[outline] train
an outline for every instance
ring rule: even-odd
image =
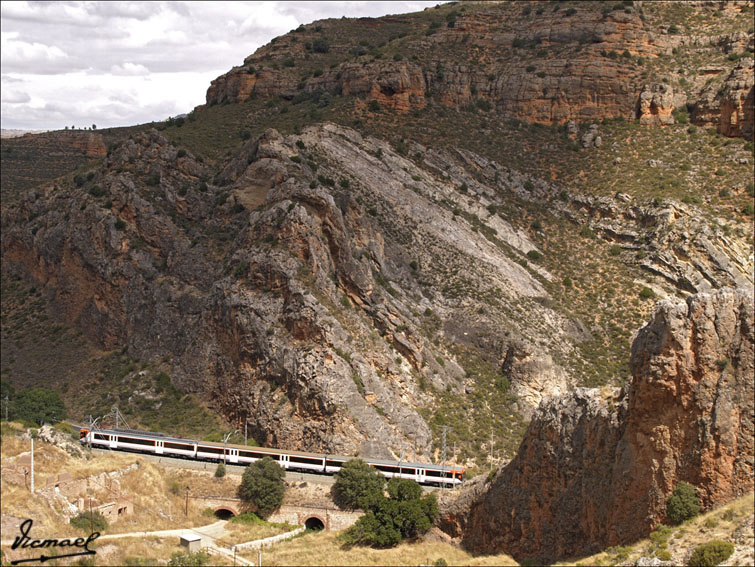
[[[338,472],[345,463],[354,457],[318,454],[314,453],[202,441],[170,436],[159,433],[127,429],[90,429],[83,427],[80,431],[80,443],[91,446],[133,452],[239,465],[248,465],[264,457],[270,457],[286,470],[318,474],[332,475]],[[363,459],[387,478],[399,478],[413,480],[420,484],[442,487],[455,487],[464,482],[465,468],[411,462],[368,459]]]

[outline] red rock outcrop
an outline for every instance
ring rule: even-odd
[[[569,9],[544,9],[542,3],[493,3],[455,12],[452,27],[440,22],[447,10],[434,19],[435,28],[427,29],[429,19],[423,13],[372,19],[321,22],[321,37],[331,37],[328,56],[311,52],[308,31],[286,34],[245,59],[245,64],[216,79],[207,92],[207,105],[242,102],[251,96],[294,98],[298,93],[322,89],[338,94],[358,96],[400,113],[424,108],[429,101],[457,107],[473,104],[492,105],[501,114],[532,122],[545,123],[585,122],[617,117],[634,118],[645,124],[674,124],[673,110],[686,104],[700,96],[699,122],[713,124],[726,136],[745,136],[752,131],[751,82],[739,72],[720,93],[722,75],[709,84],[699,80],[683,88],[668,84],[670,71],[654,72],[658,85],[646,86],[645,62],[673,56],[687,49],[744,54],[752,49],[752,33],[740,32],[701,36],[681,33],[646,17],[641,4],[621,9],[600,9],[600,3],[573,4]],[[389,56],[359,47],[378,37],[380,28],[400,25],[405,32],[396,49],[390,41],[379,44]],[[692,13],[710,13],[718,8],[706,3],[684,7]],[[747,3],[738,2],[721,10],[735,13]],[[310,71],[320,57],[329,70]],[[365,38],[358,45],[344,40],[343,36]]]
[[[726,136],[753,139],[753,115],[755,104],[755,70],[752,59],[748,59],[737,65],[729,74],[722,85],[714,84],[709,85],[702,93],[692,109],[692,119],[696,124],[713,127]]]
[[[624,544],[644,537],[665,518],[665,500],[680,480],[695,485],[705,508],[717,505],[753,490],[753,437],[755,430],[753,296],[743,291],[726,290],[690,297],[685,304],[662,303],[651,322],[638,333],[632,348],[633,383],[623,390],[606,391],[578,389],[572,394],[542,404],[529,427],[516,458],[498,474],[487,493],[473,505],[469,517],[461,519],[458,513],[447,522],[455,530],[463,530],[465,545],[476,552],[508,552],[516,558],[550,562],[558,558],[589,554],[607,546]]]

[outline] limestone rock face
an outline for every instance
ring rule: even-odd
[[[715,35],[669,32],[669,26],[650,22],[644,15],[641,3],[623,10],[603,10],[594,3],[575,4],[569,12],[519,3],[491,3],[456,13],[453,25],[426,30],[427,21],[418,14],[342,21],[324,21],[313,27],[331,39],[326,64],[311,76],[298,70],[301,61],[307,70],[319,54],[311,52],[311,28],[283,35],[245,59],[244,64],[215,79],[207,92],[206,104],[239,103],[251,96],[291,98],[318,90],[359,97],[400,113],[423,109],[429,102],[456,107],[479,104],[492,107],[507,116],[538,123],[594,122],[607,118],[635,118],[644,124],[665,125],[674,123],[672,111],[688,103],[699,107],[692,120],[712,124],[726,136],[751,136],[752,128],[752,90],[752,65],[747,72],[735,71],[722,88],[719,72],[708,85],[705,70],[686,89],[665,84],[676,79],[658,76],[659,84],[645,85],[641,65],[676,53],[681,49],[742,54],[753,51],[753,34],[741,31]],[[380,46],[396,57],[385,61],[382,55],[363,47],[377,31],[402,29],[400,43]],[[690,14],[717,11],[716,5],[687,3]],[[733,7],[723,6],[721,10],[741,11],[745,5],[742,1]],[[346,35],[360,38],[359,43],[342,39]]]
[[[540,281],[467,222],[456,222],[442,200],[453,199],[463,181],[488,192],[467,173],[473,166],[455,152],[425,152],[433,166],[453,173],[442,179],[382,142],[332,124],[323,124],[286,138],[272,129],[238,149],[218,174],[187,152],[182,154],[155,131],[139,134],[113,150],[90,180],[106,193],[96,197],[85,187],[50,185],[31,194],[3,215],[2,247],[3,268],[36,282],[58,318],[82,330],[94,344],[109,350],[124,347],[142,361],[172,359],[171,378],[180,389],[200,394],[231,422],[248,422],[255,438],[262,444],[299,449],[396,458],[410,453],[427,460],[431,446],[430,429],[417,410],[431,401],[423,386],[451,392],[464,392],[470,381],[460,364],[420,326],[436,325],[451,337],[492,337],[508,319],[504,308],[490,310],[490,316],[468,317],[477,310],[474,298],[458,298],[457,285],[471,286],[513,301],[530,297],[543,329],[523,329],[521,339],[532,342],[542,331],[558,353],[570,348],[570,321],[534,299],[548,296]],[[491,220],[501,240],[522,256],[535,247],[527,236],[499,217]],[[316,170],[299,158],[305,146],[320,163]],[[470,216],[484,214],[478,202],[458,204]],[[517,373],[526,381],[527,366],[520,366]],[[426,298],[427,286],[440,291]]]
[[[697,124],[713,126],[724,135],[742,137],[753,140],[753,115],[755,104],[755,71],[753,59],[749,58],[742,61],[729,73],[722,86],[711,85],[704,90],[692,110],[692,119]]]
[[[686,101],[685,95],[675,95],[672,88],[663,84],[656,84],[654,85],[646,85],[640,95],[636,112],[638,120],[642,124],[673,124],[675,121],[672,113],[675,108],[683,105]]]
[[[464,529],[464,544],[477,552],[505,551],[520,560],[528,558],[546,562],[569,556],[589,554],[606,547],[641,539],[665,519],[665,500],[680,480],[695,485],[705,507],[711,507],[753,490],[753,436],[755,432],[753,296],[746,291],[723,290],[715,293],[693,295],[684,303],[661,302],[652,321],[639,331],[632,348],[633,383],[622,390],[590,390],[578,388],[571,394],[544,402],[535,414],[516,458],[498,473],[489,490],[473,505]]]
[[[512,391],[523,404],[523,413],[529,418],[544,398],[561,396],[567,393],[574,384],[564,369],[557,365],[549,354],[540,352],[534,345],[523,342],[509,345],[502,363],[502,368],[505,376],[509,379]]]

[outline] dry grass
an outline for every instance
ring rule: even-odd
[[[216,543],[219,545],[224,545],[228,547],[235,544],[238,544],[274,536],[294,529],[294,527],[281,524],[248,524],[229,522],[225,525],[225,534],[223,538]]]
[[[95,542],[89,547],[97,552],[94,558],[95,564],[99,566],[148,565],[166,565],[173,553],[185,551],[180,545],[178,537],[168,537],[166,538],[148,538],[138,539],[132,538],[121,540],[112,540],[105,542]],[[39,555],[38,550],[32,554],[32,550],[18,551],[4,550],[4,557],[9,560],[35,557]],[[211,555],[210,565],[232,565],[233,561],[217,555]],[[68,560],[60,560],[58,564],[70,565],[75,563],[82,558],[75,558]]]
[[[751,493],[715,510],[698,516],[676,527],[671,528],[671,533],[668,539],[668,550],[673,564],[681,565],[685,564],[687,557],[696,546],[717,539],[734,542],[733,533],[744,524],[749,523],[749,532],[752,539],[752,529],[753,507],[755,503],[755,495]],[[617,563],[633,565],[639,557],[652,555],[650,539],[644,539],[622,548],[613,548],[592,556],[556,563],[559,566],[592,565],[605,566],[619,564]],[[745,549],[739,561],[735,559],[736,553],[726,565],[753,565],[752,541],[748,553]]]
[[[238,482],[235,478],[216,479],[208,472],[165,469],[134,455],[115,453],[98,455],[87,460],[74,458],[59,448],[40,441],[35,441],[35,485],[38,490],[45,487],[47,479],[61,473],[68,473],[75,479],[90,477],[99,473],[117,471],[135,463],[140,465],[119,478],[120,494],[132,500],[134,513],[109,526],[105,533],[122,533],[132,531],[148,531],[206,525],[217,520],[207,512],[208,502],[200,498],[190,498],[186,509],[186,486],[190,495],[235,496]],[[49,501],[40,493],[31,496],[22,479],[3,474],[2,489],[2,514],[34,519],[34,534],[42,536],[69,533],[71,529],[59,503]],[[2,439],[2,461],[4,470],[9,471],[13,458],[29,450],[29,441],[5,434]],[[115,500],[119,493],[92,478],[89,491],[74,496],[93,496],[102,503]]]
[[[345,550],[337,539],[339,532],[309,532],[304,535],[263,550],[262,564],[269,566],[310,565],[348,566],[352,565],[371,566],[412,565],[429,564],[443,558],[449,565],[500,566],[518,565],[512,558],[505,554],[475,557],[461,549],[447,543],[435,542],[403,543],[395,548],[383,550],[359,547]],[[256,563],[258,553],[254,551],[242,555]]]

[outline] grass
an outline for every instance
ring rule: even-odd
[[[119,452],[91,455],[86,459],[73,458],[58,447],[37,440],[35,444],[35,482],[38,489],[46,486],[46,479],[64,472],[77,479],[122,469],[135,463],[139,464],[138,468],[127,473],[118,479],[121,492],[133,501],[134,513],[110,525],[105,533],[122,533],[132,531],[147,531],[204,525],[216,520],[203,514],[207,504],[200,496],[222,496],[235,497],[238,481],[237,477],[214,478],[211,472],[189,471],[164,468],[131,454]],[[2,486],[2,514],[35,518],[34,529],[41,535],[59,533],[67,528],[67,522],[39,495],[31,496],[24,486],[4,480]],[[29,442],[14,436],[2,435],[2,462],[5,467],[11,462],[10,458],[29,450]],[[117,493],[94,480],[91,485],[91,494],[102,502],[112,501]],[[188,512],[185,516],[186,486],[190,493]]]
[[[459,548],[447,543],[431,542],[403,543],[394,548],[385,550],[357,547],[349,549],[342,548],[338,538],[338,532],[321,532],[306,532],[301,536],[265,549],[262,553],[263,565],[272,566],[305,565],[316,566],[320,565],[339,566],[360,565],[364,566],[427,565],[444,558],[448,565],[462,565],[477,566],[494,565],[498,566],[517,565],[515,561],[505,554],[489,556],[475,557]],[[241,554],[248,559],[255,562],[258,556],[256,552]]]
[[[646,556],[666,557],[673,564],[685,564],[686,557],[691,550],[698,545],[716,539],[732,541],[734,532],[752,522],[755,496],[751,493],[712,511],[700,515],[676,527],[659,526],[648,538],[625,546],[610,548],[592,556],[555,563],[556,566],[634,564],[639,557]],[[727,561],[726,565],[752,565],[755,554],[745,551],[744,557],[740,556],[740,562],[731,562]],[[751,533],[751,528],[744,528]]]

